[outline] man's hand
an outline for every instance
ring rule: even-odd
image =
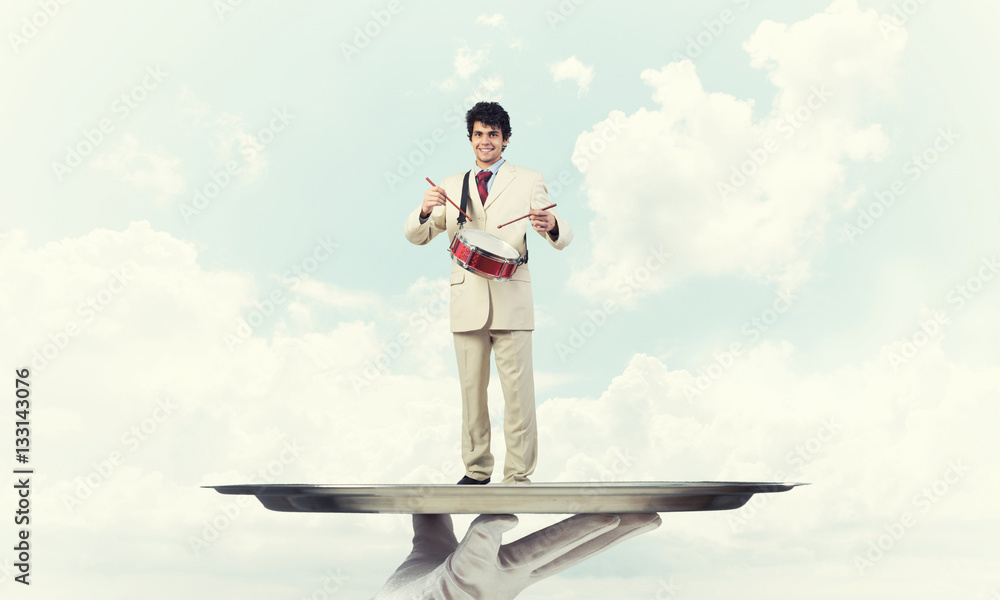
[[[420,217],[424,219],[428,218],[433,209],[439,206],[443,206],[445,203],[445,190],[437,185],[428,189],[425,193],[421,207]]]
[[[546,210],[530,209],[529,216],[532,226],[535,230],[542,233],[550,231],[553,238],[558,237],[558,225],[555,216],[550,212]]]
[[[514,515],[481,515],[474,520],[461,544],[455,539],[450,515],[413,515],[414,536],[412,552],[376,596],[374,600],[469,600],[476,599],[511,600],[529,585],[560,572],[593,556],[622,541],[658,527],[661,521],[657,513],[645,514],[592,514],[576,515],[506,545],[501,545],[501,536],[518,524]]]

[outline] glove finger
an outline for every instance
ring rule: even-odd
[[[519,521],[515,515],[480,515],[471,524],[464,538],[450,560],[453,571],[459,574],[482,568],[483,565],[495,566],[502,540],[502,534],[514,528]]]
[[[588,540],[560,556],[536,568],[531,574],[533,578],[544,578],[553,575],[606,550],[621,542],[646,532],[656,529],[662,523],[659,515],[655,513],[647,514],[625,514],[619,515],[620,521],[616,527]]]
[[[619,516],[608,514],[582,514],[573,516],[560,522],[533,533],[504,547],[500,553],[501,565],[506,569],[528,568],[532,570],[558,558],[585,543],[615,528],[619,522]]]

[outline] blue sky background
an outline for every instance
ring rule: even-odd
[[[307,598],[333,570],[345,581],[333,597],[370,597],[405,555],[409,525],[400,518],[278,515],[248,503],[233,518],[225,500],[196,486],[244,481],[277,461],[268,482],[423,482],[458,479],[458,387],[443,295],[449,266],[444,239],[416,248],[402,237],[402,221],[419,203],[427,183],[471,166],[463,114],[477,99],[499,100],[511,115],[513,135],[505,158],[543,173],[576,238],[563,253],[530,239],[537,322],[533,345],[542,442],[537,481],[798,479],[814,484],[729,514],[665,515],[663,527],[523,594],[523,598],[664,597],[664,581],[679,585],[674,597],[831,597],[997,597],[1000,584],[984,565],[995,564],[996,421],[1000,396],[996,177],[997,7],[987,2],[883,1],[658,3],[512,2],[488,11],[469,3],[430,4],[395,2],[273,4],[212,2],[68,4],[14,1],[0,19],[4,160],[0,161],[0,252],[3,366],[34,366],[33,452],[38,545],[32,594],[57,598],[83,586],[108,597],[200,595]],[[870,567],[857,560],[907,512],[917,519]],[[925,511],[921,492],[955,474],[954,465],[969,465]],[[9,553],[0,557],[0,585],[19,594]],[[729,196],[718,190],[740,167],[754,173]],[[1,442],[13,447],[13,411],[3,411]],[[746,163],[772,139],[779,145],[759,166]],[[894,185],[902,192],[884,209],[875,199]],[[788,116],[800,110],[801,125],[787,138]],[[491,385],[498,426],[501,394]],[[648,263],[661,246],[670,259]],[[627,276],[643,280],[622,294]],[[517,532],[546,521],[533,516]],[[108,476],[101,465],[123,459]]]

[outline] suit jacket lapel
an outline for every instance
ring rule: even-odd
[[[510,162],[505,160],[504,164],[500,167],[496,175],[496,179],[491,188],[485,204],[484,208],[488,209],[489,207],[504,190],[515,178],[516,168]]]

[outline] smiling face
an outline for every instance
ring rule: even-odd
[[[509,139],[503,139],[500,127],[484,125],[481,121],[476,121],[473,126],[470,142],[476,156],[477,164],[480,168],[486,168],[501,158],[501,154],[503,149],[509,141]]]

